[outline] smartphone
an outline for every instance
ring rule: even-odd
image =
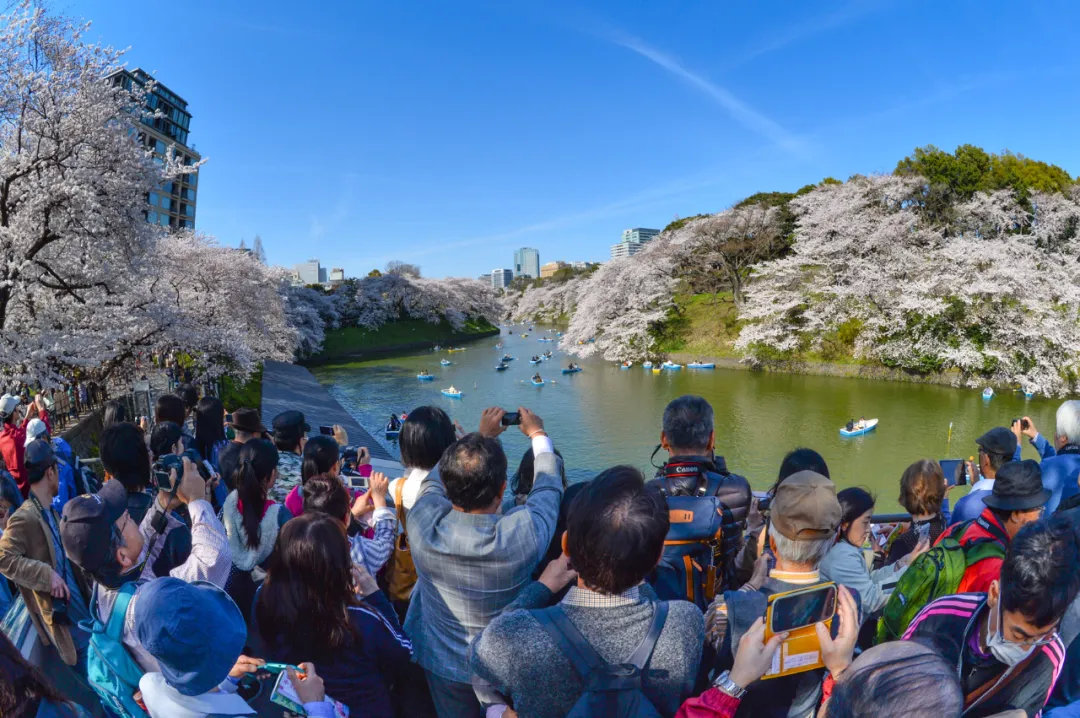
[[[968,484],[967,467],[963,459],[943,459],[938,462],[941,467],[946,481],[949,486],[957,485],[962,486]]]
[[[233,414],[229,413],[225,415],[225,423],[230,424],[233,422]]]
[[[501,420],[501,426],[508,426],[519,425],[521,420],[519,412],[505,412]]]
[[[347,476],[346,478],[350,488],[358,490],[367,490],[369,487],[369,479],[365,476]]]
[[[333,426],[324,425],[320,425],[319,429],[320,435],[333,436],[334,432],[333,430]]]
[[[270,701],[292,713],[302,716],[307,715],[300,698],[286,672],[282,671],[279,675],[270,696]],[[334,718],[349,718],[349,712],[348,707],[326,695],[325,699],[334,705]]]
[[[918,542],[928,541],[930,537],[930,527],[929,523],[922,523],[917,526],[916,529],[918,536]]]
[[[830,631],[837,606],[837,588],[835,583],[829,582],[769,596],[765,619],[766,626],[765,641],[769,640],[775,634],[787,632],[788,636],[774,656],[772,665],[762,679],[779,677],[821,668],[824,664],[815,627],[816,623],[823,622]]]

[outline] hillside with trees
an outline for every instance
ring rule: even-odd
[[[933,147],[919,148],[886,176],[854,176],[842,183],[830,178],[792,193],[759,193],[721,212],[676,221],[636,256],[606,263],[595,274],[557,287],[532,288],[511,297],[507,308],[512,319],[568,319],[563,348],[583,356],[596,353],[608,360],[655,358],[676,350],[735,357],[752,364],[791,362],[840,362],[892,367],[915,375],[945,375],[958,385],[990,383],[1060,396],[1076,389],[1080,364],[1080,187],[1063,168],[1010,153],[992,154],[966,144],[951,154]]]

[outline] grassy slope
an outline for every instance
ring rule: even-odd
[[[462,331],[457,331],[446,321],[435,324],[419,320],[401,320],[386,324],[374,330],[368,330],[356,327],[348,327],[327,332],[322,352],[311,359],[319,361],[373,352],[387,351],[417,343],[444,343],[474,335],[482,335],[496,330],[495,326],[481,318],[469,320]]]
[[[227,412],[240,408],[261,408],[262,383],[263,370],[261,365],[246,382],[240,383],[229,375],[221,378],[221,398]]]

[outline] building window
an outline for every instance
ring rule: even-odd
[[[150,192],[148,195],[148,202],[152,205],[157,206],[159,202],[159,198],[158,194],[154,192]]]

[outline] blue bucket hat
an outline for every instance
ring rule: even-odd
[[[187,583],[171,576],[151,581],[139,590],[134,614],[137,636],[141,644],[158,662],[166,682],[180,693],[189,696],[201,695],[218,686],[226,677],[241,653],[247,637],[245,622],[239,608],[223,590],[208,582]]]

